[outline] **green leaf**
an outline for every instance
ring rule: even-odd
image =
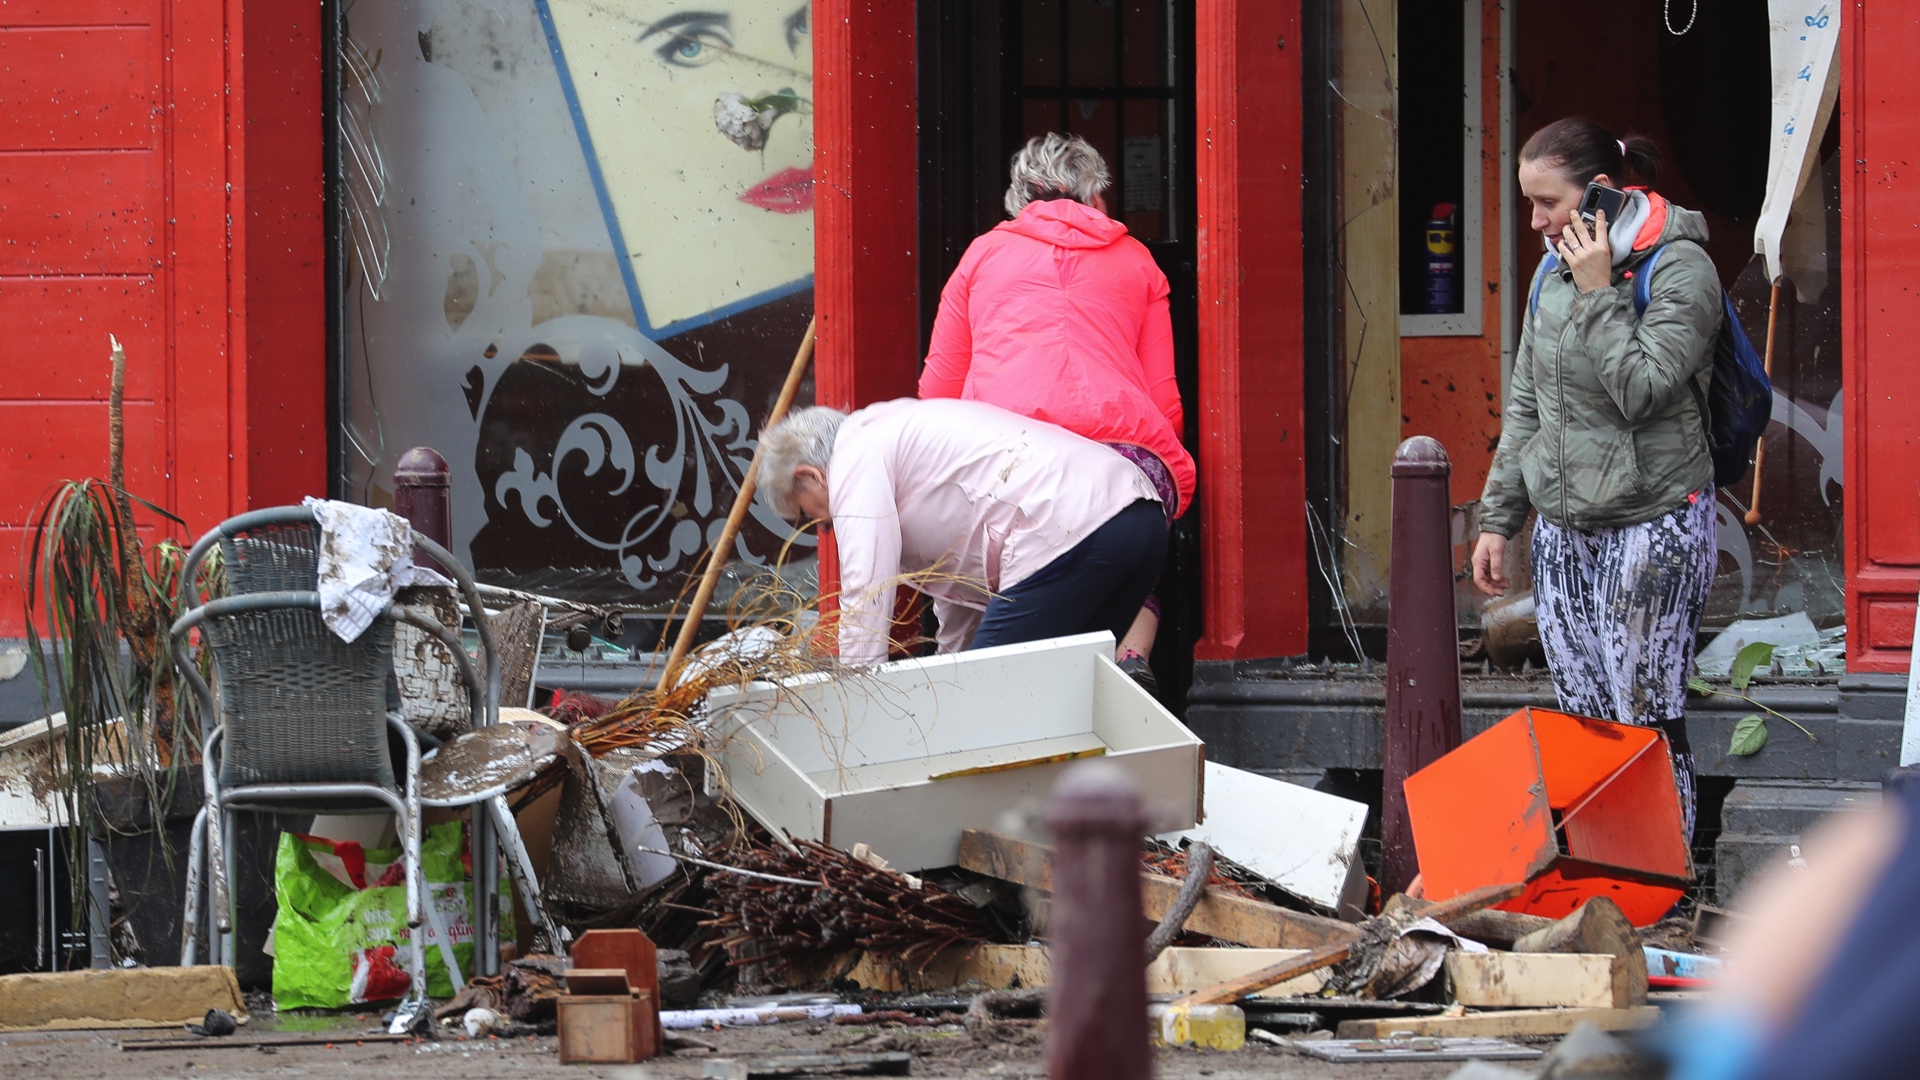
[[[1774,645],[1766,642],[1754,642],[1747,645],[1737,654],[1731,669],[1731,682],[1735,688],[1743,691],[1749,686],[1754,671],[1759,667],[1771,663]]]
[[[1715,693],[1714,686],[1703,678],[1697,676],[1689,679],[1687,683],[1687,688],[1695,693],[1703,695],[1711,695]]]
[[[1763,748],[1767,741],[1768,731],[1765,721],[1759,715],[1749,715],[1738,722],[1731,737],[1728,752],[1731,756],[1751,756]]]

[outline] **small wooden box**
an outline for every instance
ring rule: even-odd
[[[631,988],[627,971],[620,968],[577,968],[564,971],[568,993],[557,999],[560,1063],[632,1063],[655,1057],[661,1050],[661,1038],[658,1028],[656,994],[652,988]]]
[[[562,1064],[587,1063],[631,1063],[635,1061],[633,1024],[635,1013],[633,994],[622,995],[563,995],[557,1001],[558,1017],[559,1059]]]

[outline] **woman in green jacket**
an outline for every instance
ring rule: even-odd
[[[1684,728],[1685,686],[1716,561],[1714,496],[1702,405],[1723,312],[1719,276],[1701,244],[1708,234],[1701,214],[1675,206],[1650,189],[1660,163],[1656,147],[1641,137],[1619,140],[1592,121],[1569,117],[1542,128],[1522,147],[1518,176],[1548,250],[1530,292],[1499,443],[1482,496],[1481,529],[1473,557],[1475,583],[1489,595],[1505,593],[1504,549],[1532,509],[1538,512],[1531,548],[1539,630],[1563,711],[1659,728],[1667,735],[1689,835],[1694,819],[1693,763]],[[1616,222],[1599,215],[1590,228],[1575,212],[1589,182],[1626,189],[1629,197]],[[1633,277],[1662,246],[1644,314],[1634,310]]]

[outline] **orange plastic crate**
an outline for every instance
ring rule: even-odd
[[[1531,708],[1516,712],[1406,780],[1404,787],[1426,897],[1438,901],[1484,886],[1525,880],[1529,889],[1501,909],[1557,917],[1572,913],[1589,897],[1607,895],[1637,927],[1657,922],[1684,893],[1693,873],[1665,739],[1658,730]]]

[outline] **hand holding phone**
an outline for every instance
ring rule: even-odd
[[[1609,226],[1618,221],[1629,197],[1626,192],[1599,183],[1590,183],[1586,188],[1578,208],[1577,214],[1590,231],[1594,228],[1598,211],[1604,213]]]

